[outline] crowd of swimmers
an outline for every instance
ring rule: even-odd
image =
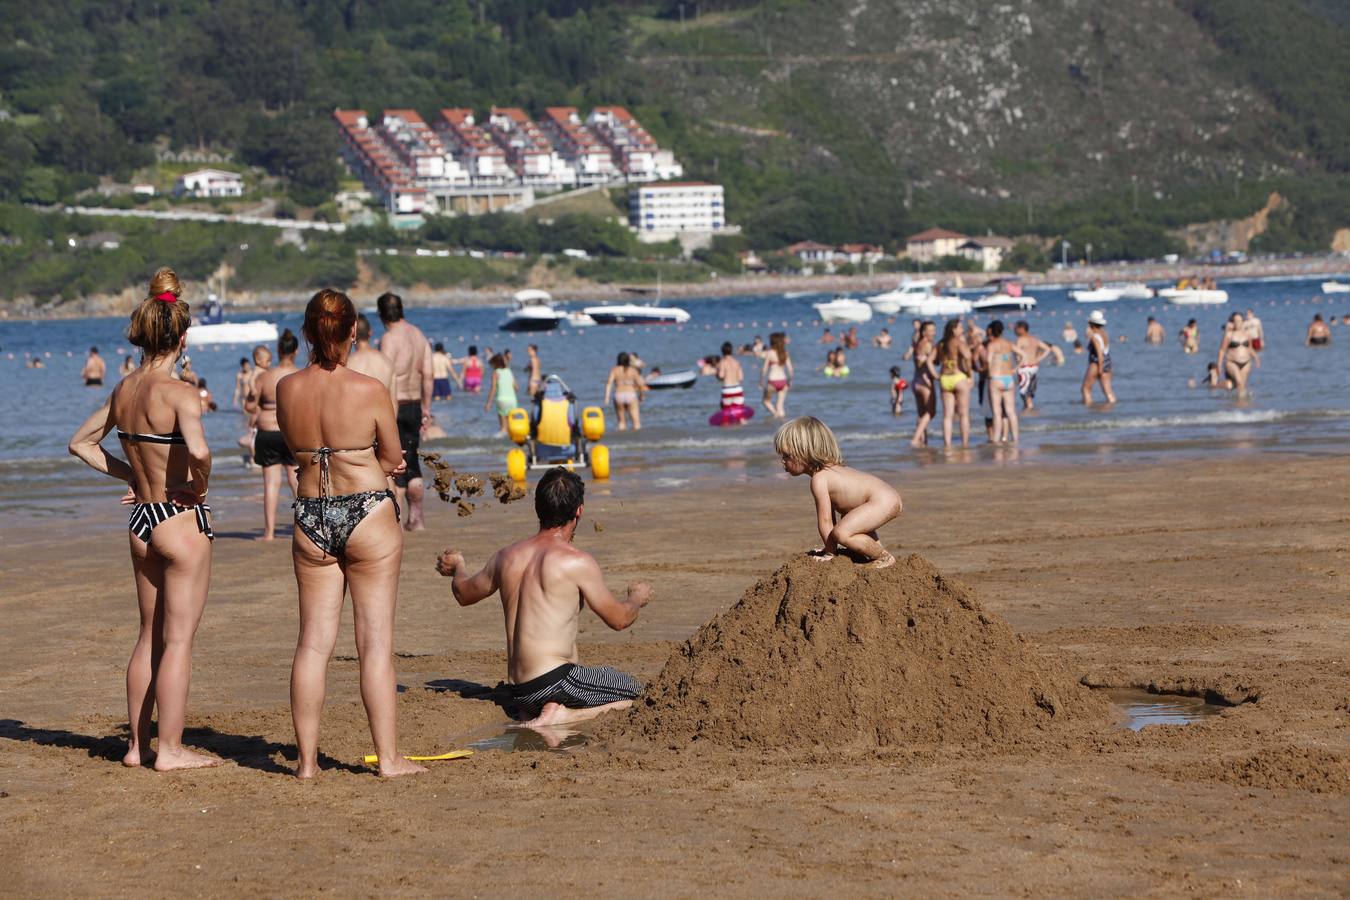
[[[296,775],[306,779],[319,773],[319,738],[328,664],[334,652],[346,593],[352,596],[362,696],[380,774],[400,777],[425,770],[398,752],[393,633],[404,540],[400,520],[412,514],[416,449],[408,434],[427,419],[432,387],[431,346],[403,317],[401,301],[391,294],[379,298],[379,315],[386,328],[383,362],[367,356],[369,335],[347,295],[328,289],[317,292],[306,307],[302,332],[309,353],[304,368],[294,365],[300,339],[283,331],[275,362],[255,354],[256,374],[242,366],[237,392],[255,417],[252,444],[264,470],[283,465],[295,491],[292,557],[299,607],[299,631],[291,669],[290,700],[297,752]],[[71,437],[69,451],[96,470],[125,483],[131,558],[141,624],[125,677],[130,735],[123,765],[168,770],[213,767],[221,760],[183,746],[193,641],[207,603],[214,535],[208,499],[212,464],[197,387],[182,378],[190,310],[174,270],[161,268],[131,318],[127,338],[142,351],[140,362]],[[459,552],[447,548],[434,563],[460,605],[468,606],[498,594],[505,619],[507,674],[505,705],[526,727],[545,729],[630,706],[643,687],[635,678],[608,667],[581,665],[575,642],[583,607],[614,629],[628,628],[653,596],[649,584],[630,584],[622,597],[612,594],[595,559],[571,543],[584,511],[584,483],[566,468],[554,467],[534,487],[537,533],[499,549],[474,573]],[[876,531],[901,513],[900,494],[882,479],[845,466],[836,438],[824,423],[806,416],[786,423],[778,431],[773,445],[787,473],[808,476],[822,545],[809,555],[822,562],[840,554],[879,568],[895,563]],[[115,430],[122,456],[102,447]]]

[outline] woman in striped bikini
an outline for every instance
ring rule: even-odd
[[[161,267],[150,283],[149,295],[132,314],[127,338],[143,351],[141,365],[118,384],[106,404],[83,424],[70,441],[70,451],[96,470],[128,483],[130,488],[122,503],[130,505],[130,548],[140,613],[140,632],[127,671],[128,714],[132,737],[122,764],[135,768],[152,759],[156,771],[217,765],[218,759],[185,749],[181,742],[190,679],[192,643],[207,599],[213,538],[206,497],[212,460],[202,427],[200,398],[195,387],[175,378],[174,367],[184,356],[190,313],[174,270]],[[128,458],[124,461],[101,448],[101,442],[114,427]],[[158,748],[151,754],[151,717],[158,708]]]

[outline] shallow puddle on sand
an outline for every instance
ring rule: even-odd
[[[1187,725],[1199,720],[1219,715],[1227,707],[1209,703],[1200,698],[1185,695],[1152,693],[1145,690],[1132,688],[1106,688],[1105,693],[1121,711],[1123,719],[1121,725],[1135,731],[1151,725]]]
[[[543,728],[529,728],[516,724],[507,724],[486,727],[460,739],[455,745],[462,745],[464,738],[474,738],[467,743],[468,747],[477,751],[529,752],[552,752],[559,753],[576,752],[591,742],[591,734],[561,726],[554,726]]]

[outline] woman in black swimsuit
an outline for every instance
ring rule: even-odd
[[[1247,385],[1253,369],[1260,362],[1251,345],[1251,339],[1245,327],[1243,315],[1239,313],[1234,313],[1227,324],[1220,344],[1217,362],[1219,370],[1226,373],[1240,397],[1247,395]]]
[[[305,779],[318,773],[318,735],[328,664],[336,643],[346,588],[351,588],[362,694],[382,776],[393,776],[425,771],[396,753],[396,682],[393,661],[393,630],[403,539],[388,478],[406,469],[395,412],[387,387],[381,381],[349,370],[345,364],[355,338],[356,310],[347,295],[326,289],[313,296],[306,310],[303,332],[309,345],[309,366],[277,383],[276,414],[281,434],[298,459],[300,469],[292,553],[299,594],[300,630],[291,677],[291,704],[299,754],[297,775]]]
[[[219,760],[183,748],[181,741],[190,679],[192,642],[206,603],[212,551],[212,533],[206,497],[212,461],[201,423],[201,403],[196,388],[173,377],[173,368],[184,352],[190,315],[174,270],[162,267],[150,282],[149,296],[133,312],[127,338],[143,350],[142,363],[115,387],[108,402],[84,423],[71,440],[70,450],[93,468],[131,485],[123,503],[130,506],[131,556],[140,613],[140,632],[127,669],[127,687],[130,745],[122,761],[125,766],[139,766],[153,758],[155,770],[216,766]],[[126,462],[102,449],[101,442],[115,426],[127,456]],[[151,718],[158,709],[158,750],[151,754]]]

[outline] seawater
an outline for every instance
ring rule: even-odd
[[[686,369],[730,340],[736,347],[780,329],[788,334],[797,378],[787,401],[788,415],[813,414],[834,428],[851,464],[882,469],[943,465],[1142,462],[1261,451],[1333,454],[1350,450],[1350,404],[1347,400],[1350,328],[1335,326],[1330,348],[1305,348],[1304,333],[1315,312],[1327,317],[1350,314],[1350,297],[1320,295],[1320,279],[1223,282],[1231,302],[1212,308],[1173,307],[1157,300],[1075,305],[1063,289],[1032,289],[1040,304],[1035,311],[975,315],[976,322],[1027,320],[1036,334],[1066,351],[1065,366],[1043,365],[1035,414],[1023,417],[1019,449],[985,447],[980,412],[972,408],[972,450],[944,454],[936,425],[927,450],[908,447],[914,424],[912,392],[899,419],[889,414],[889,368],[895,364],[912,381],[912,365],[900,359],[910,337],[910,316],[878,317],[858,329],[864,345],[848,354],[851,376],[834,380],[819,373],[827,348],[817,342],[823,330],[810,303],[829,298],[775,295],[680,299],[693,321],[677,327],[591,327],[524,336],[500,332],[503,308],[407,308],[408,318],[457,357],[475,343],[486,365],[487,349],[512,348],[517,373],[526,361],[526,344],[538,344],[546,372],[560,374],[585,405],[601,405],[605,378],[619,351],[628,350],[667,372]],[[0,414],[0,508],[26,508],[43,515],[77,515],[72,500],[85,495],[119,497],[116,485],[66,455],[66,443],[80,422],[99,406],[117,378],[118,350],[129,353],[125,317],[0,322]],[[652,392],[642,407],[643,430],[619,432],[611,409],[606,411],[613,480],[639,480],[656,490],[761,477],[779,472],[772,450],[773,422],[758,403],[759,360],[740,357],[747,371],[746,393],[757,414],[744,428],[716,429],[706,423],[719,404],[716,380],[702,377],[692,389]],[[205,420],[216,460],[213,496],[254,493],[260,478],[243,470],[237,440],[244,418],[229,408],[237,363],[251,348],[237,345],[192,349],[193,366],[208,382],[222,409]],[[503,470],[509,443],[496,435],[496,416],[483,410],[485,395],[456,394],[452,401],[436,403],[435,415],[451,437],[423,445],[459,468],[476,471]],[[1187,387],[1188,380],[1203,381],[1206,364],[1216,358],[1223,319],[1251,306],[1263,321],[1268,346],[1245,401],[1226,391]],[[1078,390],[1087,361],[1060,340],[1066,318],[1085,339],[1087,314],[1098,307],[1108,316],[1118,404],[1112,409],[1084,408]],[[108,388],[85,388],[77,377],[90,345],[97,345],[110,365]],[[1201,326],[1201,354],[1184,356],[1175,335],[1192,316]],[[228,320],[264,318],[300,333],[301,313],[234,314]],[[1160,320],[1169,339],[1158,347],[1142,342],[1147,316]],[[870,341],[885,326],[896,339],[889,350],[873,348]],[[44,369],[27,369],[23,358],[50,353]]]

